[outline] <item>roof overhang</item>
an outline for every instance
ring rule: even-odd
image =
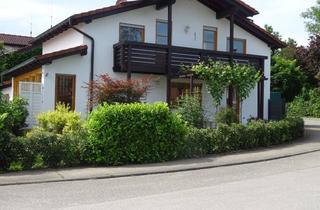
[[[83,56],[87,54],[87,45],[82,45],[80,46],[63,50],[41,55],[31,58],[16,66],[8,70],[4,71],[1,75],[2,76],[8,77],[12,77],[26,73],[34,70],[35,69],[39,68],[43,65],[50,64],[54,60],[56,60],[65,57],[79,54]]]
[[[126,2],[116,5],[74,15],[66,19],[55,26],[36,37],[32,42],[33,45],[37,45],[42,43],[50,39],[67,30],[72,26],[76,25],[80,23],[89,23],[96,19],[105,17],[141,8],[154,5],[156,6],[156,9],[160,9],[168,5],[169,0],[136,0],[138,1]],[[281,48],[285,46],[284,44],[275,37],[259,27],[255,24],[249,22],[251,21],[246,18],[259,14],[258,11],[246,4],[240,0],[197,0],[202,3],[216,12],[218,18],[227,18],[230,13],[234,14],[237,18],[236,23],[238,25],[267,43],[270,46],[274,48]],[[177,0],[171,0],[172,4]]]

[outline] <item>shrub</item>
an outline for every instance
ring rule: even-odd
[[[63,104],[57,104],[56,109],[57,110],[46,112],[47,113],[42,113],[37,117],[38,123],[41,128],[46,131],[55,133],[56,134],[61,134],[67,132],[77,132],[82,128],[82,124],[80,116],[80,113],[75,112],[70,110],[70,107],[67,106]]]
[[[204,124],[204,111],[201,105],[200,101],[199,96],[195,95],[196,96],[189,95],[185,95],[178,99],[176,107],[175,106],[177,113],[181,114],[182,119],[189,123],[190,125],[198,128],[202,128]]]
[[[182,146],[180,153],[180,157],[187,158],[196,157],[200,157],[204,156],[208,154],[212,154],[213,153],[212,149],[213,149],[212,141],[210,140],[214,139],[213,134],[214,134],[213,130],[209,129],[204,129],[190,128],[187,135],[185,136],[183,148]]]
[[[222,108],[216,113],[215,118],[215,123],[218,124],[224,124],[231,125],[233,123],[239,123],[238,117],[236,111],[234,109],[230,108]]]
[[[150,86],[150,79],[146,78],[141,79],[119,80],[115,80],[111,78],[108,74],[101,74],[98,79],[93,81],[88,84],[88,88],[92,93],[92,104],[97,105],[103,103],[108,103],[112,104],[117,103],[135,103],[140,101],[148,90]]]
[[[311,90],[305,90],[290,103],[288,104],[287,111],[287,116],[292,117],[313,117],[320,118],[320,90],[318,89],[313,89]]]
[[[35,164],[35,162],[42,162],[38,159],[42,159],[44,165],[50,167],[70,166],[74,166],[78,165],[83,162],[83,155],[82,155],[85,150],[85,144],[87,135],[84,130],[79,130],[79,133],[65,133],[62,135],[47,131],[41,128],[36,128],[31,131],[27,133],[26,138],[21,138],[20,145],[24,145],[21,151],[29,155],[21,155],[24,157],[30,157],[20,159],[20,161],[24,163],[25,166],[29,168]]]
[[[14,155],[13,148],[12,140],[14,137],[6,128],[6,123],[8,115],[9,114],[1,114],[0,117],[0,170],[4,170],[8,168],[10,164],[14,159]]]
[[[253,148],[271,146],[292,141],[303,136],[304,132],[304,121],[300,118],[287,118],[281,121],[273,121],[269,122],[261,121],[250,121],[247,125],[237,124],[232,124],[229,126],[225,124],[221,124],[215,129],[198,129],[194,128],[189,131],[185,139],[183,149],[180,156],[183,157],[196,157],[203,156],[207,154],[213,154]]]
[[[20,132],[21,128],[25,127],[25,122],[28,115],[28,112],[26,107],[28,103],[23,99],[15,97],[12,101],[7,101],[0,97],[0,114],[8,113],[6,118],[3,122],[5,125],[6,130],[15,134],[20,134]]]
[[[156,162],[170,160],[176,158],[182,145],[184,136],[187,128],[185,122],[176,114],[171,113],[167,105],[163,103],[151,104],[133,104],[101,105],[95,110],[91,114],[88,121],[89,141],[91,149],[91,154],[86,158],[92,163],[101,164],[116,165],[128,163],[137,163]]]

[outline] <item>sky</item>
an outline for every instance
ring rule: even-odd
[[[0,0],[0,33],[4,33],[24,35],[29,35],[32,27],[32,35],[36,36],[51,27],[51,15],[53,26],[73,14],[107,6],[115,4],[116,0]],[[309,36],[305,29],[304,20],[300,15],[303,12],[312,6],[316,4],[316,0],[243,0],[247,3],[252,6],[261,13],[252,19],[259,25],[263,27],[266,24],[270,25],[286,39],[289,37],[294,39],[301,45],[307,45]]]

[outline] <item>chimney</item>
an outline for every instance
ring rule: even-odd
[[[127,0],[117,0],[116,5],[119,5],[123,3],[127,2]]]

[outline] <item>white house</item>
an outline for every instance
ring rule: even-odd
[[[85,84],[100,74],[106,73],[115,78],[134,78],[152,74],[158,75],[146,97],[146,102],[165,101],[169,102],[175,100],[184,90],[196,87],[201,89],[202,104],[206,111],[207,116],[210,121],[217,109],[212,105],[212,99],[203,82],[181,77],[180,66],[194,64],[200,59],[210,58],[216,60],[231,61],[250,64],[256,66],[258,70],[264,73],[265,78],[259,82],[248,98],[240,104],[233,90],[227,91],[222,107],[229,103],[236,107],[243,122],[251,117],[268,118],[268,101],[270,97],[270,58],[272,49],[284,47],[286,45],[247,18],[259,14],[256,10],[239,0],[152,0],[118,1],[116,5],[71,16],[57,25],[41,34],[32,41],[33,45],[42,45],[43,55],[31,59],[16,67],[5,72],[2,77],[9,79],[12,85],[3,86],[2,92],[11,95],[20,95],[27,84],[38,84],[37,88],[28,89],[31,93],[35,89],[37,94],[41,97],[36,107],[42,111],[53,110],[57,102],[65,102],[85,117],[88,112],[87,102],[89,95],[88,90],[84,88]]]

